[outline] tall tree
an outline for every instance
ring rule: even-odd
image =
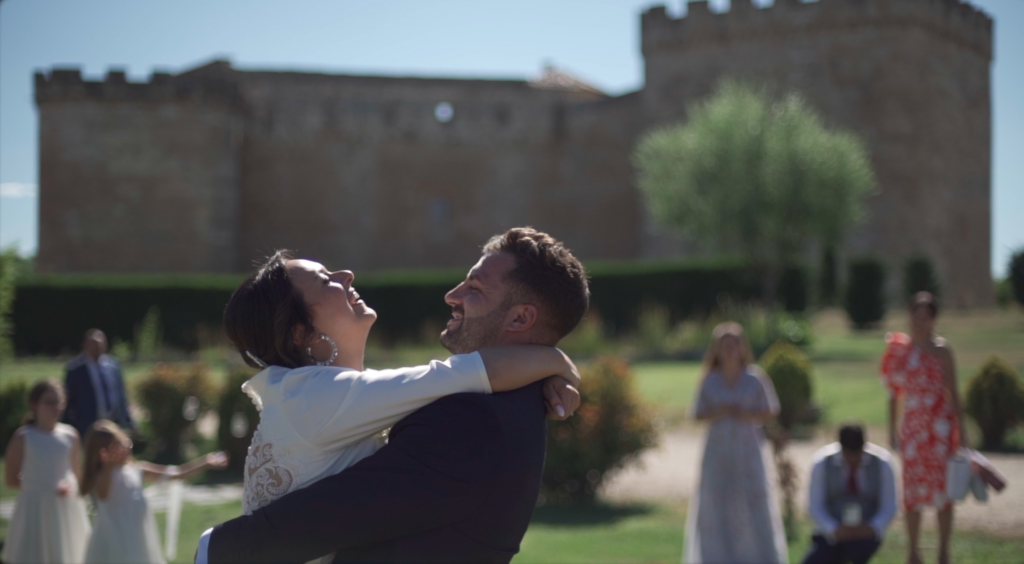
[[[865,217],[863,199],[874,191],[874,176],[865,145],[853,133],[825,127],[822,118],[796,93],[775,97],[765,88],[734,80],[725,80],[711,97],[689,108],[687,122],[655,129],[642,137],[633,156],[639,184],[655,221],[667,228],[716,246],[720,251],[740,252],[761,272],[766,300],[772,303],[785,266],[795,264],[814,242],[830,247],[839,244],[847,230]]]

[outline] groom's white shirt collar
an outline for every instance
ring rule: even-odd
[[[213,528],[208,529],[201,535],[196,553],[195,564],[208,564],[208,558],[207,551],[208,553],[209,540],[212,534]]]

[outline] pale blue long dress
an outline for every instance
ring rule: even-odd
[[[765,449],[765,440],[761,425],[729,417],[713,421],[709,426],[701,468],[700,486],[690,502],[687,521],[683,562],[687,564],[764,564],[788,562],[787,544],[773,485],[769,482],[768,459]],[[717,371],[710,372],[702,383],[694,408],[695,415],[700,415],[726,405],[739,405],[745,410],[778,413],[779,403],[771,380],[757,366],[751,365],[731,388]]]

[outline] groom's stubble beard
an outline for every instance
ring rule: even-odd
[[[483,316],[475,317],[464,317],[458,328],[453,331],[446,329],[440,334],[440,342],[448,351],[454,354],[465,354],[477,351],[483,348],[497,345],[499,337],[502,331],[504,319],[512,305],[506,300],[493,311]]]

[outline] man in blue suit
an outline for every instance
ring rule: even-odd
[[[100,329],[90,329],[85,334],[81,354],[68,363],[65,370],[65,387],[67,398],[67,407],[62,421],[75,427],[83,438],[91,425],[98,419],[108,419],[129,430],[134,428],[135,424],[131,417],[121,369],[117,361],[106,353],[108,348],[105,334]]]

